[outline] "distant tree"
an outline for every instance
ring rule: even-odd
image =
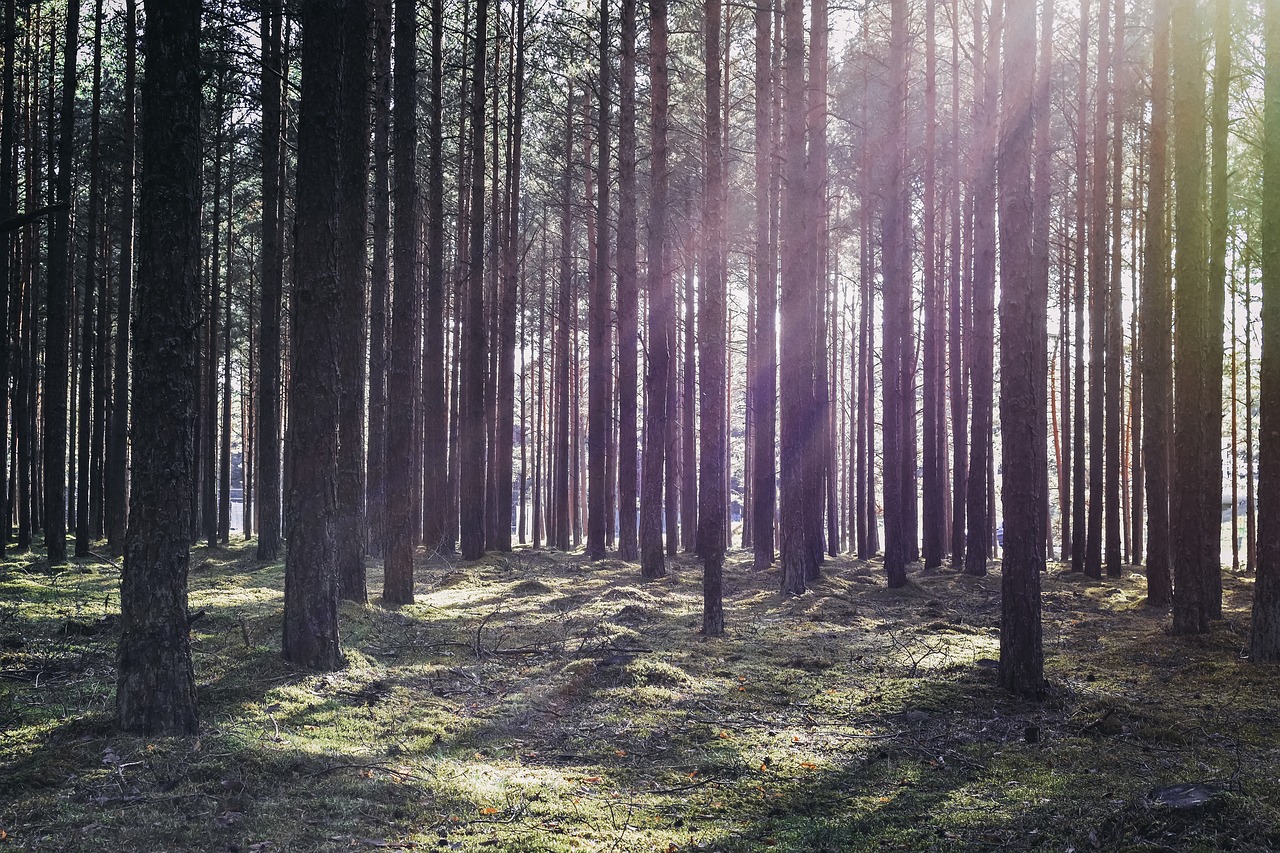
[[[199,307],[200,207],[200,0],[145,0],[144,65],[140,132],[142,165],[138,224],[137,329],[134,343],[133,450],[131,502],[120,593],[121,633],[117,661],[116,718],[122,729],[142,734],[194,734],[198,725],[195,682],[190,649],[187,593],[192,477],[196,350]]]
[[[755,61],[754,84],[755,103],[754,144],[756,289],[755,350],[756,371],[752,378],[753,432],[751,506],[754,560],[757,569],[765,569],[774,562],[774,519],[777,502],[777,339],[776,320],[778,296],[777,261],[772,241],[770,224],[775,202],[773,190],[776,154],[776,130],[772,108],[772,20],[774,13],[772,0],[755,0]]]
[[[636,40],[637,19],[636,0],[622,0],[621,13],[620,119],[618,157],[619,189],[617,254],[618,342],[618,404],[620,421],[618,430],[619,558],[634,562],[639,556],[637,527],[638,471],[636,426],[638,402],[637,376],[638,354],[637,348],[638,302],[637,273],[637,208],[639,201],[636,174],[636,118],[635,114]]]

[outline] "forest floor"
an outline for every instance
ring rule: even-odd
[[[778,571],[754,572],[746,553],[732,552],[725,572],[727,637],[702,638],[700,571],[690,557],[675,559],[667,579],[644,583],[635,565],[525,549],[473,563],[420,560],[414,606],[341,606],[346,669],[327,674],[296,671],[279,657],[284,567],[256,562],[249,546],[193,551],[190,610],[206,612],[191,629],[203,734],[191,739],[128,738],[112,728],[119,569],[101,559],[51,570],[31,554],[0,564],[0,847],[35,850],[168,851],[306,851],[400,849],[552,851],[1167,850],[1280,850],[1280,670],[1243,661],[1252,580],[1227,574],[1225,616],[1206,638],[1171,638],[1167,613],[1147,607],[1142,574],[1094,582],[1052,566],[1045,579],[1044,612],[1049,697],[1039,704],[1015,699],[995,687],[1000,587],[998,570],[981,579],[916,568],[906,589],[888,590],[879,564],[835,559],[804,597],[780,597]],[[371,560],[369,589],[381,589],[381,566]]]

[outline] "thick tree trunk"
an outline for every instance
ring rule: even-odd
[[[286,660],[296,665],[327,671],[343,664],[338,635],[338,568],[334,535],[337,509],[340,385],[339,343],[340,323],[339,243],[343,57],[346,4],[363,0],[315,0],[301,9],[303,82],[298,129],[298,167],[291,339],[293,352],[288,400],[289,451],[286,581],[282,651]]]
[[[194,734],[197,728],[196,689],[190,650],[187,605],[191,475],[194,452],[195,357],[199,307],[200,136],[199,0],[147,0],[142,97],[141,175],[139,217],[138,326],[134,349],[134,394],[132,493],[121,586],[121,636],[118,652],[116,718],[123,730],[143,734]]]

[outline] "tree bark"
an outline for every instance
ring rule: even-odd
[[[1174,142],[1175,230],[1177,237],[1175,274],[1178,285],[1174,321],[1175,358],[1180,366],[1174,377],[1174,427],[1173,470],[1180,472],[1171,497],[1172,562],[1174,567],[1173,634],[1208,633],[1211,612],[1207,576],[1218,569],[1215,557],[1219,532],[1220,479],[1209,479],[1213,468],[1220,466],[1220,425],[1212,395],[1219,393],[1221,378],[1208,376],[1215,362],[1210,348],[1221,349],[1221,312],[1215,317],[1209,314],[1212,305],[1207,260],[1207,239],[1204,203],[1205,141],[1205,89],[1203,52],[1199,37],[1199,4],[1194,0],[1173,0],[1171,15],[1180,24],[1172,29],[1172,62]],[[1206,462],[1209,456],[1219,457],[1216,467]]]
[[[419,284],[417,259],[416,100],[417,31],[414,0],[395,0],[392,152],[395,166],[393,192],[394,201],[392,334],[387,393],[386,470],[386,516],[383,601],[389,604],[413,603],[413,566],[417,513],[413,504],[415,436],[415,351],[420,329]]]
[[[339,338],[341,288],[339,280],[339,256],[342,90],[347,4],[364,0],[314,0],[301,9],[303,87],[299,111],[298,162],[291,342],[293,350],[288,405],[290,445],[285,606],[282,650],[286,661],[322,671],[339,668],[343,663],[338,634],[338,572],[335,534],[338,477],[340,384]]]
[[[116,719],[124,730],[141,734],[195,734],[198,725],[195,682],[190,650],[187,588],[192,478],[196,345],[199,307],[200,205],[199,169],[200,133],[199,0],[145,0],[144,69],[142,92],[141,174],[139,216],[138,326],[134,349],[133,485],[121,585],[121,635],[117,659]]]
[[[344,71],[342,80],[338,236],[339,313],[345,328],[339,347],[339,416],[338,503],[334,529],[340,598],[361,603],[367,602],[365,562],[366,544],[365,468],[365,420],[368,265],[368,241],[370,129],[370,0],[346,0],[343,34]]]
[[[1172,296],[1170,288],[1166,216],[1168,179],[1167,152],[1168,143],[1170,0],[1153,0],[1154,25],[1151,94],[1151,123],[1141,311],[1141,347],[1144,397],[1142,411],[1147,517],[1146,571],[1148,592],[1147,604],[1166,607],[1172,600],[1169,499],[1170,485],[1170,439],[1172,431]]]
[[[257,446],[259,507],[257,559],[274,562],[279,556],[281,525],[281,304],[283,285],[283,231],[280,213],[283,184],[281,158],[283,126],[282,101],[284,65],[282,43],[282,0],[263,0],[261,89],[262,93],[262,252],[261,325],[259,335],[259,401]]]
[[[1044,691],[1042,632],[1040,613],[1040,574],[1044,567],[1042,492],[1047,481],[1041,467],[1045,458],[1045,383],[1040,373],[1046,345],[1047,294],[1036,283],[1034,234],[1025,224],[1034,221],[1032,178],[1032,139],[1035,68],[1035,0],[1008,0],[1003,36],[1004,90],[1002,130],[999,149],[1001,378],[1000,405],[1002,447],[1002,499],[1004,516],[999,681],[1003,688],[1021,695],[1038,698]]]
[[[1259,490],[1263,495],[1280,493],[1280,6],[1267,4],[1265,15],[1265,71],[1264,94],[1262,222],[1262,283],[1263,288],[1259,447]],[[1263,500],[1258,514],[1256,552],[1257,577],[1255,585],[1250,642],[1251,659],[1257,663],[1280,661],[1280,505]]]

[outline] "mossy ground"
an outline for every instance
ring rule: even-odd
[[[278,656],[284,567],[254,562],[250,546],[193,551],[191,582],[194,663],[200,688],[202,735],[191,739],[134,738],[115,732],[112,720],[118,569],[101,559],[51,570],[33,555],[14,556],[0,567],[0,841],[17,849],[132,851],[283,851],[422,848],[525,851],[824,850],[1273,850],[1280,847],[1280,670],[1242,661],[1251,580],[1227,576],[1226,617],[1206,639],[1169,637],[1166,613],[1143,606],[1143,576],[1093,582],[1054,567],[1045,578],[1045,646],[1052,692],[1042,704],[1014,699],[994,687],[1000,580],[916,570],[905,590],[887,590],[879,565],[836,559],[804,597],[780,597],[777,571],[755,572],[745,554],[731,554],[725,573],[727,637],[700,637],[701,575],[688,557],[675,560],[666,579],[645,584],[635,565],[527,549],[469,564],[422,558],[417,571],[417,604],[392,610],[377,604],[381,568],[370,561],[371,606],[342,605],[346,669],[328,674],[295,671]],[[1209,783],[1219,793],[1203,808],[1177,812],[1150,802],[1153,788],[1185,782]]]

